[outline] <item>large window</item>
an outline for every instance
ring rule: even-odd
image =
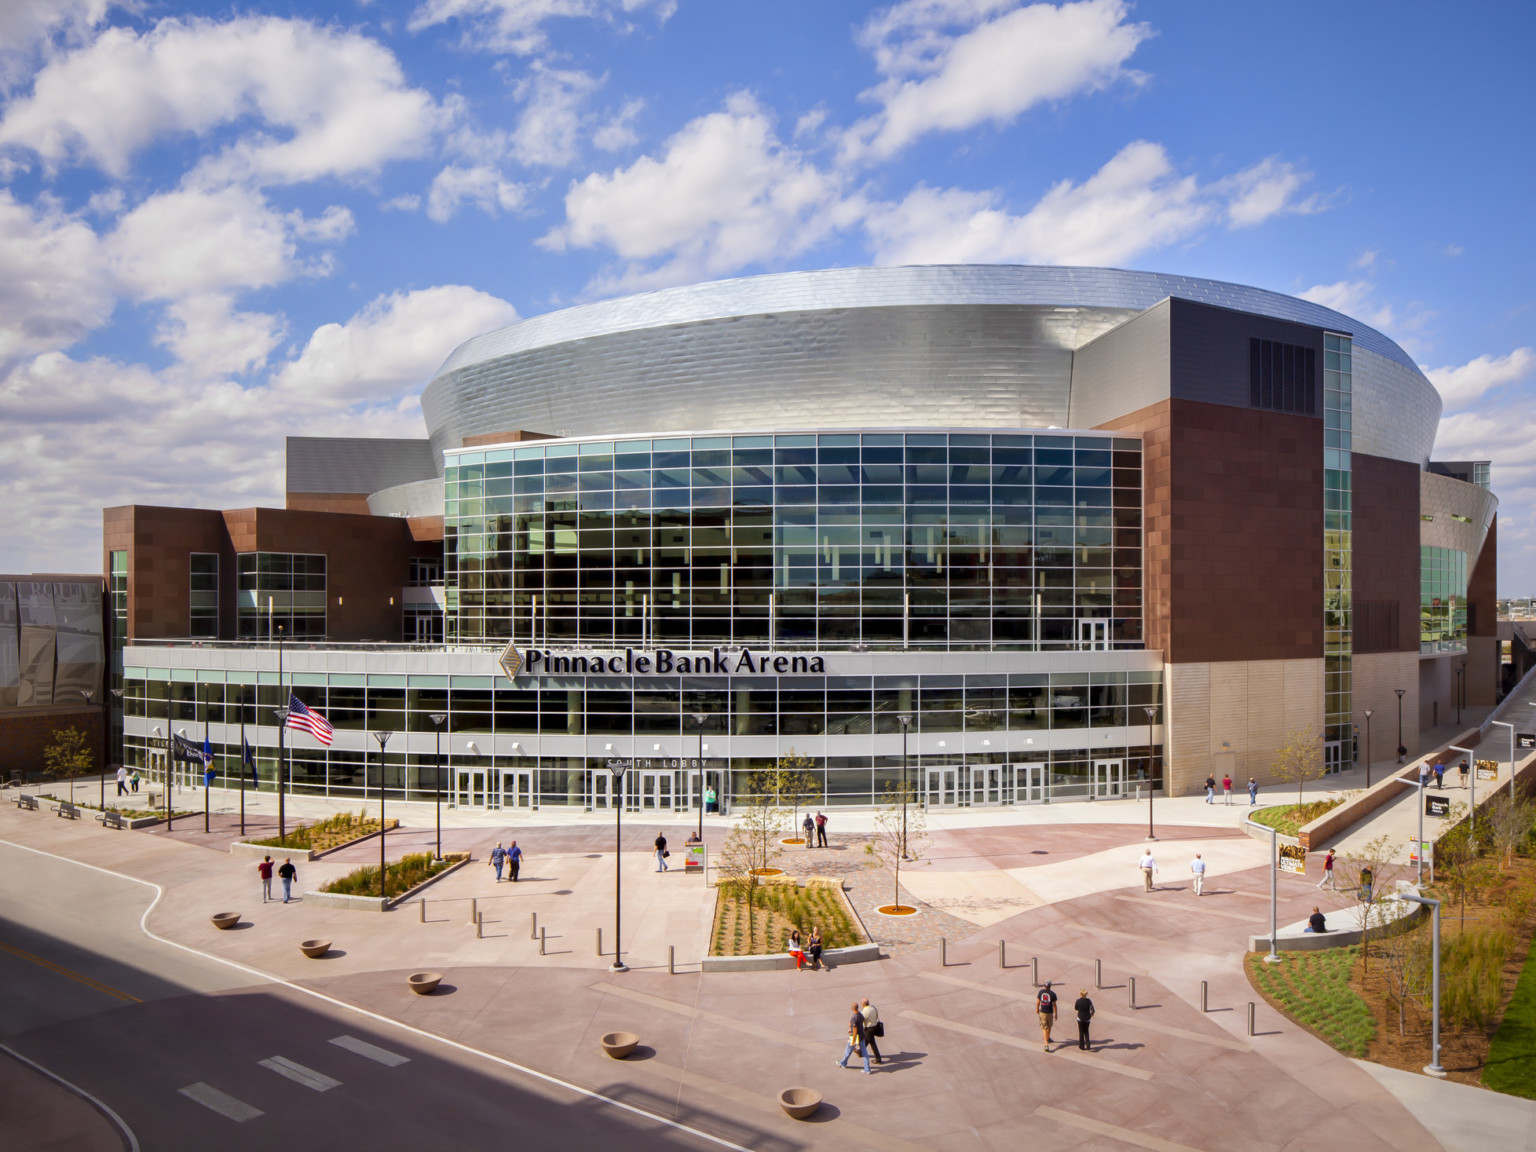
[[[326,555],[258,552],[238,554],[237,559],[238,583],[237,600],[240,638],[270,640],[280,637],[315,639],[324,638],[326,631]]]
[[[193,638],[219,638],[219,558],[217,554],[191,553],[189,560],[189,636]]]
[[[1421,545],[1421,653],[1461,652],[1466,649],[1467,627],[1467,555],[1464,551]]]
[[[445,493],[445,557],[449,639],[527,638],[554,644],[773,644],[777,646],[1020,650],[1142,646],[1141,441],[1101,435],[891,433],[745,436],[560,443],[448,454]]]

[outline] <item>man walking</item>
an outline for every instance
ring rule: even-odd
[[[1044,1052],[1050,1052],[1051,1032],[1055,1019],[1058,996],[1051,989],[1051,981],[1047,980],[1037,994],[1037,1014],[1042,1030]]]
[[[1247,788],[1250,799],[1250,806],[1256,806],[1258,790],[1258,785],[1255,778],[1251,777],[1247,784]]]
[[[499,841],[489,855],[489,864],[494,868],[496,883],[502,882],[502,871],[506,857],[506,853]]]
[[[1336,890],[1335,881],[1335,849],[1329,849],[1323,861],[1323,874],[1316,887],[1320,889],[1326,886],[1331,891]]]
[[[1426,787],[1428,783],[1431,770],[1428,761],[1419,764],[1418,777],[1420,788]]]
[[[824,814],[818,811],[816,815],[815,823],[817,839],[817,846],[825,848],[828,844],[826,832],[827,818]]]
[[[1095,1011],[1093,1003],[1089,997],[1086,988],[1080,990],[1080,994],[1074,1005],[1074,1009],[1078,1025],[1078,1045],[1081,1050],[1087,1051],[1091,1050],[1090,1031],[1090,1023]]]
[[[1225,805],[1230,805],[1232,796],[1232,781],[1230,773],[1225,773],[1222,782]]]
[[[875,1064],[879,1065],[884,1063],[878,1047],[877,1038],[883,1035],[883,1025],[880,1021],[877,1009],[871,1005],[869,999],[865,998],[861,1002],[860,1012],[865,1024],[866,1043],[873,1054]]]
[[[666,859],[668,854],[667,841],[664,835],[659,833],[654,843],[657,866],[656,872],[660,873],[668,870]]]
[[[870,1064],[865,1032],[864,1020],[858,1000],[851,1003],[851,1016],[848,1026],[847,1044],[844,1053],[837,1063],[839,1067],[846,1068],[849,1057],[857,1050],[864,1060],[864,1074],[871,1074]]]
[[[1193,877],[1193,887],[1194,893],[1197,897],[1203,895],[1203,883],[1206,872],[1206,865],[1200,853],[1196,853],[1191,863],[1191,870]]]
[[[1214,795],[1216,786],[1216,782],[1213,775],[1208,775],[1205,782],[1206,798],[1205,802],[1209,805],[1214,803]]]
[[[805,845],[808,850],[814,847],[814,820],[809,812],[805,815],[802,825],[804,836]]]
[[[127,771],[125,766],[119,765],[115,775],[117,790],[117,795],[121,796],[127,794]]]
[[[291,901],[291,887],[297,875],[297,871],[290,858],[285,858],[285,862],[278,868],[278,875],[281,880],[283,891],[283,898],[282,902],[287,903]]]
[[[1445,771],[1445,767],[1442,761],[1437,760],[1433,769],[1437,789],[1443,790],[1443,779]]]
[[[1468,787],[1468,782],[1470,766],[1467,760],[1463,759],[1458,766],[1458,772],[1460,776],[1461,787],[1465,791]]]
[[[514,839],[506,852],[506,860],[511,882],[518,882],[520,865],[522,858],[522,851]]]
[[[1158,870],[1155,859],[1149,850],[1145,850],[1138,865],[1143,875],[1145,892],[1153,892],[1153,876]]]
[[[271,856],[267,855],[257,866],[262,883],[262,893],[263,903],[269,902],[272,897],[272,882],[274,871],[274,867]]]

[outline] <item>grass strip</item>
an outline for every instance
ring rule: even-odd
[[[1315,952],[1281,953],[1280,963],[1268,964],[1257,952],[1248,956],[1249,980],[1263,993],[1268,1001],[1336,1049],[1354,1058],[1364,1058],[1377,1026],[1367,1002],[1348,985],[1352,969],[1359,952],[1358,945]]]
[[[1282,835],[1296,836],[1302,827],[1342,804],[1343,799],[1328,799],[1304,803],[1300,806],[1293,804],[1267,807],[1250,814],[1249,819],[1256,824],[1274,828]]]
[[[430,852],[408,855],[388,865],[386,892],[391,895],[397,895],[404,892],[452,866],[454,861],[434,859]],[[348,895],[379,896],[379,869],[377,865],[361,867],[320,887],[322,892]]]
[[[1532,963],[1534,949],[1528,951],[1515,991],[1492,1042],[1482,1077],[1484,1086],[1499,1092],[1536,1100],[1536,967]]]

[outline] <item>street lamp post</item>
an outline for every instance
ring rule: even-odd
[[[1457,724],[1461,723],[1464,694],[1464,683],[1467,660],[1461,660],[1457,669],[1457,688],[1456,692]]]
[[[285,838],[285,803],[287,770],[285,754],[285,736],[286,724],[289,712],[288,701],[284,699],[282,707],[273,710],[280,720],[277,791],[278,795],[279,821],[279,842]],[[277,625],[278,672],[278,683],[280,698],[284,692],[283,677],[283,654],[284,626]]]
[[[1432,966],[1432,1062],[1422,1070],[1427,1074],[1442,1079],[1447,1075],[1440,1061],[1440,952],[1441,930],[1441,902],[1436,899],[1404,893],[1397,893],[1392,898],[1397,900],[1417,903],[1431,908],[1433,935]]]
[[[1365,785],[1367,790],[1371,787],[1371,719],[1374,712],[1370,709],[1366,709],[1363,714],[1366,721],[1366,762]]]
[[[698,837],[702,843],[702,830],[704,807],[704,798],[706,786],[706,775],[703,756],[704,748],[703,738],[704,734],[704,726],[708,718],[705,713],[692,713],[692,717],[698,728],[699,750],[699,765],[698,774],[699,786],[697,790],[698,820]]]
[[[903,742],[902,765],[902,833],[901,837],[902,855],[902,860],[908,860],[907,847],[907,800],[909,791],[908,774],[908,733],[912,715],[904,712],[898,716],[902,729]]]
[[[1398,741],[1398,757],[1397,762],[1400,767],[1403,763],[1406,752],[1406,747],[1403,742],[1402,719],[1402,703],[1406,690],[1400,688],[1394,690],[1398,700],[1397,719]]]
[[[113,688],[108,690],[120,711],[123,695],[123,689],[119,688]],[[107,729],[111,721],[111,712],[104,713],[103,720],[104,729]],[[104,739],[105,744],[110,748],[110,739]],[[105,809],[104,800],[101,808]]]
[[[106,760],[103,756],[100,777],[100,809],[105,812],[105,782]],[[84,699],[88,710],[93,702],[94,690],[85,689],[78,690]],[[104,735],[106,726],[103,722]]]
[[[381,899],[387,899],[387,871],[385,842],[386,832],[385,809],[385,748],[393,733],[386,731],[374,731],[372,734],[378,743],[380,752],[380,869]]]
[[[1148,783],[1148,815],[1149,819],[1147,841],[1153,841],[1157,840],[1153,830],[1153,824],[1155,785],[1153,774],[1154,765],[1153,748],[1153,724],[1158,709],[1154,706],[1142,706],[1148,721],[1148,767],[1147,771]]]
[[[443,766],[442,762],[441,741],[443,726],[448,717],[446,713],[433,713],[428,715],[435,728],[436,750],[435,754],[436,766],[436,858],[442,860],[441,843],[441,814]]]
[[[1506,727],[1509,731],[1510,747],[1510,796],[1512,803],[1515,797],[1515,781],[1514,777],[1515,769],[1515,732],[1513,723],[1492,720],[1489,725]]]
[[[622,959],[621,914],[621,823],[624,774],[631,764],[628,760],[609,759],[608,768],[613,778],[614,787],[609,796],[614,807],[615,815],[615,952],[610,971],[623,972],[628,970]]]

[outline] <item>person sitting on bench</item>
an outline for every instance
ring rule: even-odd
[[[1327,929],[1324,916],[1320,911],[1318,907],[1315,906],[1308,920],[1308,926],[1304,931],[1308,933],[1327,933]]]

